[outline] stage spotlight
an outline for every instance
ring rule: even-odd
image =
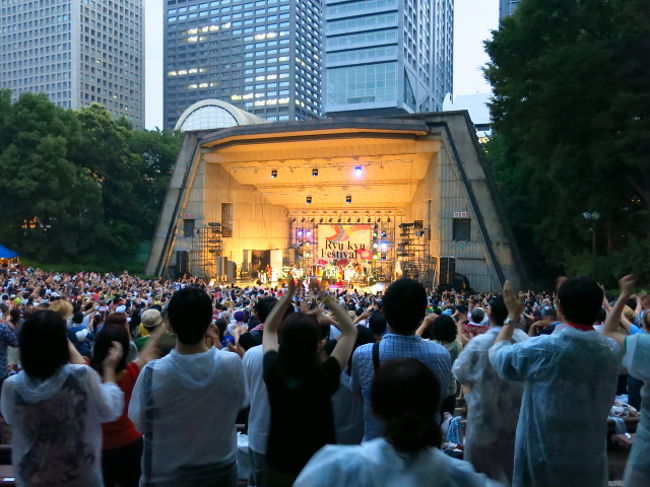
[[[346,204],[350,204],[352,201],[352,197],[351,195],[347,195],[346,198]]]
[[[308,238],[312,236],[312,232],[311,230],[307,230],[305,234]]]
[[[303,230],[301,229],[299,230],[298,230],[296,234],[298,238],[302,238],[303,236]]]
[[[378,218],[377,222],[380,223],[381,222],[381,218]]]
[[[382,232],[381,235],[384,239],[387,235],[387,234],[386,232]]]
[[[381,249],[384,253],[388,248],[388,243],[384,242],[382,242],[381,245]]]
[[[354,173],[356,177],[361,177],[362,175],[362,167],[360,166],[355,166]]]
[[[306,204],[308,204],[308,205],[312,203],[312,198],[311,196],[307,196],[306,199]]]
[[[341,218],[339,218],[338,221],[338,223],[341,223]]]
[[[387,222],[388,220],[388,223],[391,223],[391,218],[388,218]]]
[[[271,169],[271,176],[272,178],[276,178],[278,173],[277,170],[273,169],[272,171]]]
[[[384,261],[385,261],[387,257],[386,254],[382,254],[381,256],[381,260]]]
[[[313,217],[311,220],[311,223],[314,223],[315,221],[315,220]]]
[[[367,223],[371,223],[372,219],[370,218],[368,218]]]
[[[314,177],[318,176],[319,172],[319,170],[315,168],[312,171],[312,176]]]

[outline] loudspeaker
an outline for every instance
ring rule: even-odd
[[[227,270],[227,258],[223,256],[217,256],[217,275],[219,280],[224,280],[226,276]]]
[[[455,269],[455,257],[440,257],[440,274],[439,285],[441,286],[445,285],[452,286],[454,285]]]
[[[180,250],[176,252],[176,267],[178,271],[178,274],[189,274],[189,252],[185,250]]]

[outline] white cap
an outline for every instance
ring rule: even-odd
[[[126,306],[124,305],[119,305],[115,310],[116,313],[125,313],[126,311]]]

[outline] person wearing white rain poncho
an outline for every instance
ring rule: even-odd
[[[567,279],[558,288],[559,311],[566,326],[550,335],[531,338],[521,343],[511,344],[512,334],[523,310],[523,304],[513,293],[508,282],[504,287],[504,298],[510,314],[489,353],[490,362],[503,379],[524,382],[524,392],[516,435],[513,487],[576,487],[607,487],[608,463],[606,451],[607,417],[614,400],[621,353],[617,343],[595,332],[593,326],[602,305],[603,293],[595,281],[583,277]]]
[[[467,419],[467,426],[464,449],[464,459],[472,464],[477,471],[483,473],[496,480],[511,482],[512,478],[516,427],[523,393],[523,384],[502,379],[489,362],[488,353],[508,315],[508,311],[501,296],[497,296],[490,301],[488,313],[492,327],[486,332],[477,336],[469,341],[456,360],[452,369],[453,373],[465,389],[465,398],[468,406]],[[522,330],[516,329],[514,333],[514,340],[519,343],[529,338]]]
[[[133,391],[128,412],[129,417],[144,439],[141,485],[149,487],[205,487],[210,486],[235,487],[237,483],[236,457],[237,447],[235,424],[238,411],[248,405],[246,381],[241,360],[237,354],[206,347],[204,338],[212,318],[212,303],[205,291],[191,287],[186,287],[172,295],[167,312],[170,326],[177,337],[176,347],[165,357],[149,362],[140,373]]]
[[[440,401],[440,386],[433,372],[420,361],[414,358],[384,361],[375,375],[370,396],[372,410],[383,425],[384,436],[358,445],[327,445],[317,452],[302,470],[293,487],[472,487],[495,487],[503,485],[488,479],[484,474],[477,474],[469,463],[448,456],[439,450],[441,433],[437,420]]]
[[[636,432],[633,444],[625,471],[624,482],[625,487],[646,487],[650,485],[650,389],[646,386],[650,378],[650,335],[646,333],[639,333],[629,336],[619,330],[621,313],[632,294],[635,284],[635,276],[625,276],[619,281],[620,287],[620,295],[614,307],[605,321],[604,334],[616,340],[624,349],[623,365],[627,369],[629,374],[641,380],[646,384],[642,389],[642,403],[641,420]]]

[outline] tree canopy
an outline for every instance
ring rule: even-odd
[[[510,220],[524,254],[538,276],[550,276],[557,272],[590,272],[591,230],[581,213],[598,211],[601,216],[595,227],[599,257],[597,278],[610,281],[616,273],[632,271],[639,273],[643,281],[650,282],[650,265],[639,265],[637,254],[650,251],[650,167],[648,163],[650,118],[650,64],[646,61],[650,46],[650,11],[646,0],[523,0],[513,16],[506,18],[485,45],[491,60],[485,72],[495,92],[490,107],[493,120],[493,138],[486,147],[491,167],[501,191]]]
[[[181,141],[180,134],[157,131],[134,131],[124,119],[114,120],[102,106],[95,104],[77,111],[65,110],[50,102],[45,96],[25,93],[13,104],[8,91],[0,91],[0,205],[0,241],[19,250],[22,255],[46,262],[73,262],[94,264],[99,261],[120,263],[140,242],[150,240]]]

